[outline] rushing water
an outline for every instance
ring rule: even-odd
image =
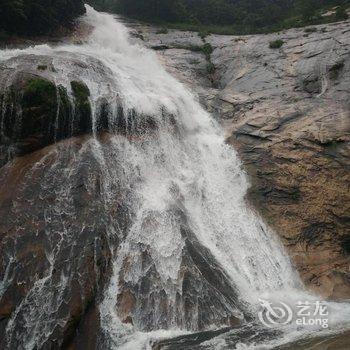
[[[306,293],[298,276],[293,270],[288,256],[274,234],[246,204],[245,197],[249,184],[235,151],[226,144],[220,127],[200,105],[192,93],[163,69],[154,53],[138,44],[131,43],[127,29],[110,15],[98,13],[87,5],[87,15],[82,19],[94,28],[83,45],[64,45],[53,47],[42,45],[22,50],[7,50],[0,53],[1,61],[25,54],[51,56],[56,70],[56,83],[65,86],[70,91],[69,81],[78,76],[90,88],[93,111],[93,133],[95,137],[101,97],[108,101],[111,125],[119,109],[123,109],[129,136],[112,135],[107,152],[97,137],[86,144],[84,151],[92,154],[103,176],[101,189],[106,209],[117,194],[114,189],[122,187],[128,192],[127,207],[133,222],[122,233],[117,218],[110,224],[108,235],[123,237],[119,246],[113,248],[113,273],[100,305],[101,325],[105,340],[101,348],[116,348],[135,349],[145,347],[150,338],[159,338],[198,330],[198,315],[194,314],[189,322],[185,317],[176,297],[181,293],[183,254],[186,242],[181,231],[185,215],[186,225],[203,247],[209,250],[212,256],[222,268],[237,295],[237,308],[231,311],[241,318],[241,311],[257,317],[261,299],[277,302],[285,301],[294,309],[297,301],[316,301],[317,298]],[[117,296],[123,288],[121,282],[138,287],[149,271],[144,265],[144,247],[148,247],[148,254],[156,269],[157,285],[166,295],[167,309],[164,322],[164,311],[143,301],[134,314],[133,325],[123,323],[118,312]],[[32,322],[23,338],[30,346],[39,345],[43,336],[38,330],[49,331],[46,318],[31,309],[30,304],[39,307],[44,299],[46,280],[40,280],[28,302],[28,307],[24,319]],[[251,346],[270,348],[278,344],[321,331],[321,327],[297,327],[289,325],[280,328],[284,335],[273,341],[267,340]],[[329,303],[330,332],[347,327],[350,320],[350,307],[346,304]],[[134,131],[145,118],[151,118],[152,131],[145,130],[143,137],[132,137]],[[66,57],[86,63],[87,69],[67,65]],[[69,190],[62,194],[62,201],[56,211],[63,210],[69,203]],[[211,348],[224,348],[225,339],[211,341]],[[70,175],[78,169],[81,160],[79,156],[71,166]],[[11,338],[11,328],[16,319],[15,314],[7,327]],[[12,65],[15,69],[18,64],[14,58]],[[221,324],[213,324],[214,329]]]

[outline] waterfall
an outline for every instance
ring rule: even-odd
[[[112,257],[112,273],[99,305],[101,324],[101,349],[136,348],[152,337],[161,337],[223,326],[220,314],[226,319],[232,314],[239,319],[256,317],[260,304],[259,298],[278,301],[317,300],[306,292],[282,245],[272,231],[245,201],[249,182],[235,151],[226,143],[220,126],[200,105],[196,97],[187,88],[166,72],[158,61],[155,53],[130,40],[127,29],[111,15],[98,13],[87,5],[87,14],[82,20],[93,29],[87,40],[81,45],[66,44],[54,47],[41,45],[21,50],[5,50],[0,52],[0,61],[11,60],[13,68],[19,68],[21,55],[51,56],[55,71],[55,83],[64,86],[71,96],[70,80],[78,78],[89,88],[92,111],[92,136],[77,153],[73,148],[62,149],[59,159],[65,159],[69,152],[76,152],[71,161],[65,161],[62,169],[57,160],[42,186],[44,192],[54,180],[60,187],[60,202],[46,212],[47,225],[60,220],[58,213],[68,213],[75,210],[71,198],[74,187],[71,183],[87,163],[91,162],[86,171],[91,185],[98,179],[103,212],[93,219],[107,222],[107,235]],[[26,348],[40,347],[55,326],[50,323],[52,312],[62,296],[69,278],[63,274],[58,284],[62,287],[53,294],[48,294],[49,285],[53,284],[52,270],[57,253],[61,248],[57,233],[48,254],[52,263],[46,275],[38,281],[31,293],[16,310],[7,326],[9,345],[17,337],[27,344]],[[186,312],[186,299],[183,292],[187,274],[201,282],[193,282],[202,298],[191,300],[191,313]],[[102,100],[108,102],[108,141],[100,137],[98,130]],[[199,257],[218,274],[216,291],[198,266]],[[334,310],[342,310],[335,323],[348,321],[349,305],[333,303]],[[19,334],[14,331],[14,325],[20,318],[25,325],[25,332]],[[73,243],[75,231],[67,225],[65,234]],[[112,208],[117,198],[123,206],[124,214]],[[215,311],[203,305],[203,299],[210,304],[212,298]],[[78,60],[86,65],[68,65],[67,58],[72,62]],[[191,264],[196,260],[196,270]]]

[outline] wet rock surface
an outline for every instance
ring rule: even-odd
[[[0,117],[0,148],[0,166],[17,156],[27,154],[59,141],[74,136],[92,132],[92,113],[89,98],[90,91],[81,81],[71,80],[71,92],[55,81],[57,73],[53,63],[54,59],[47,56],[36,57],[32,56],[23,56],[3,62],[0,68],[0,103],[2,107]]]
[[[72,54],[56,53],[53,57],[49,55],[21,55],[0,63],[0,167],[17,156],[28,154],[47,146],[71,137],[88,134],[97,134],[109,131],[135,136],[157,128],[151,115],[140,118],[134,111],[124,114],[121,100],[117,110],[112,111],[108,102],[111,98],[110,94],[113,83],[108,69],[100,61],[90,58],[84,61]],[[100,92],[99,98],[92,107],[91,91],[80,78],[90,74],[97,74],[99,81],[103,81],[105,92]],[[70,74],[66,77],[62,64],[68,67]],[[164,118],[173,118],[164,112]]]
[[[59,84],[59,75],[55,76],[55,70],[48,57],[25,56],[17,59],[28,67],[14,71],[10,69],[11,61],[7,62],[0,73],[3,77],[1,126],[0,209],[0,340],[0,348],[20,348],[25,344],[32,344],[43,349],[94,349],[107,341],[101,328],[99,305],[112,274],[112,263],[118,250],[127,236],[135,213],[130,209],[133,196],[130,189],[140,181],[137,172],[131,177],[125,178],[123,163],[123,142],[135,142],[146,148],[158,127],[151,116],[140,116],[132,112],[128,117],[134,122],[131,128],[121,109],[114,120],[110,119],[108,100],[103,98],[93,114],[89,88],[73,75],[65,86]],[[170,214],[183,223],[182,234],[184,243],[177,293],[173,301],[166,292],[171,282],[163,282],[151,254],[152,247],[146,244],[137,243],[132,251],[133,255],[124,258],[119,282],[121,287],[113,296],[117,313],[123,323],[131,324],[144,331],[179,326],[197,331],[213,326],[241,324],[245,315],[245,306],[238,299],[233,283],[215,259],[187,226],[185,212],[175,208]],[[142,277],[127,281],[126,276],[139,266]],[[164,116],[176,133],[176,126],[172,116],[164,112]],[[152,217],[144,227],[152,236]],[[84,63],[73,60],[71,64],[87,69]],[[140,254],[138,264],[130,265],[137,252]],[[108,128],[113,133],[105,133]]]
[[[253,323],[249,323],[240,327],[229,327],[216,330],[197,333],[157,341],[152,344],[152,350],[175,350],[179,349],[186,350],[212,350],[217,349],[218,345],[222,349],[234,349],[241,346],[248,346],[243,344],[259,344],[259,342],[264,342],[278,338],[280,332],[276,330],[264,329],[260,326]]]
[[[82,341],[93,345],[96,340],[98,327],[89,327],[90,323],[99,324],[99,316],[95,306],[111,273],[109,239],[107,234],[108,214],[104,215],[104,205],[99,193],[100,174],[96,162],[83,152],[82,146],[86,140],[77,138],[72,142],[65,142],[48,147],[17,159],[2,168],[0,172],[0,206],[1,218],[0,273],[2,281],[0,287],[0,347],[14,349],[38,340],[40,348],[57,349],[66,347],[71,343]],[[77,161],[75,157],[80,150],[85,161],[80,163],[73,173],[68,173],[69,165]]]
[[[99,307],[106,287],[112,275],[113,252],[119,249],[128,232],[133,214],[128,208],[128,191],[118,179],[106,184],[106,174],[91,148],[96,147],[96,138],[86,135],[61,141],[37,151],[15,158],[0,169],[0,213],[1,217],[0,272],[0,347],[6,349],[18,348],[34,340],[39,348],[95,349],[104,344],[104,335],[101,329]],[[237,298],[232,282],[208,251],[199,242],[184,224],[183,233],[186,243],[183,250],[178,294],[174,304],[166,293],[167,288],[156,269],[149,246],[138,244],[132,252],[140,252],[142,276],[134,282],[123,280],[135,266],[128,265],[130,260],[125,259],[120,276],[120,287],[115,296],[116,310],[122,322],[132,324],[144,331],[170,327],[175,324],[195,330],[205,329],[214,325],[236,325],[242,322],[244,306]],[[113,159],[110,134],[100,134],[98,149],[106,154],[106,159]],[[103,187],[113,186],[111,198],[106,199]],[[117,171],[114,163],[112,168],[122,175],[122,167]]]
[[[133,24],[133,28],[142,36],[144,43],[151,47],[158,47],[157,54],[169,71],[198,93],[199,98],[205,107],[215,115],[224,128],[229,142],[236,148],[251,179],[252,186],[248,195],[250,201],[270,225],[279,233],[304,281],[309,288],[329,298],[350,298],[349,269],[350,189],[350,38],[349,21],[327,25],[317,26],[311,32],[304,29],[295,29],[269,35],[233,36],[210,35],[203,40],[195,33],[170,30],[164,34],[157,34],[156,28]],[[214,50],[209,58],[215,67],[214,77],[211,81],[205,68],[205,55],[192,49],[205,43],[210,43]],[[270,48],[270,42],[278,39],[283,40],[283,45],[277,49]]]

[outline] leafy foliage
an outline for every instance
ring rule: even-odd
[[[346,19],[346,7],[350,5],[350,0],[90,0],[90,3],[98,9],[117,12],[130,17],[135,17],[147,21],[169,23],[175,23],[177,27],[181,27],[180,23],[186,23],[189,27],[194,26],[198,29],[208,28],[214,33],[213,26],[227,27],[226,32],[247,33],[280,30],[284,28],[302,26],[337,20]],[[330,8],[336,6],[340,6],[334,15],[327,19],[320,14],[320,10]]]
[[[82,0],[0,0],[0,32],[32,35],[49,33],[59,26],[63,26],[71,24],[74,19],[85,12],[85,9]]]
[[[269,43],[269,47],[272,49],[277,49],[282,47],[284,43],[284,41],[280,39],[276,39],[278,40],[272,41]]]

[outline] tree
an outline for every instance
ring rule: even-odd
[[[306,23],[312,22],[313,17],[316,15],[317,3],[318,0],[298,0],[296,3],[296,7],[297,11],[301,14],[303,21]]]
[[[82,0],[53,0],[49,1],[45,0],[0,0],[0,30],[10,33],[30,35],[47,34],[51,32],[59,26],[66,26],[71,24],[75,18],[84,13],[85,11],[84,5]]]
[[[347,20],[349,17],[349,15],[348,15],[346,10],[345,7],[341,6],[339,6],[336,11],[335,17],[336,21],[338,21]]]
[[[0,29],[12,32],[15,30],[19,23],[21,23],[27,20],[27,17],[25,11],[25,7],[22,0],[0,0]]]

